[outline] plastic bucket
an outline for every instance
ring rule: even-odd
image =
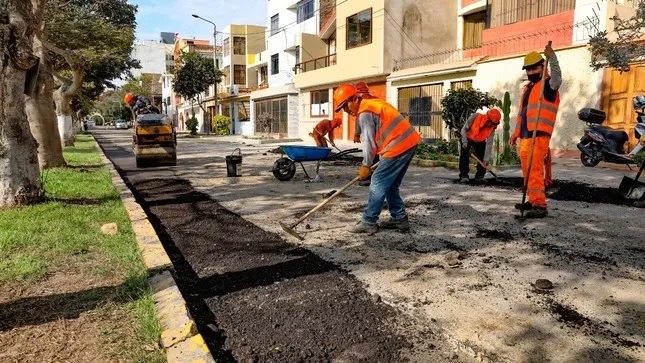
[[[242,159],[241,150],[237,147],[230,156],[226,156],[227,177],[241,177],[241,169]],[[234,155],[236,150],[239,155]]]

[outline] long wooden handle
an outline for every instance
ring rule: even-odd
[[[320,209],[343,192],[360,180],[358,176],[348,183],[335,193],[326,199],[304,215],[298,220],[289,228],[293,229],[294,228],[314,213]],[[378,166],[378,162],[373,164],[370,169],[373,170]]]
[[[470,153],[470,156],[474,158],[481,166],[489,172],[495,177],[497,178],[497,175],[485,164],[473,153]]]
[[[524,204],[527,190],[528,182],[530,174],[532,167],[532,161],[534,153],[534,149],[538,126],[539,122],[539,118],[542,105],[542,101],[544,96],[544,89],[546,81],[545,77],[547,70],[549,59],[548,57],[545,62],[544,68],[542,72],[541,79],[542,81],[539,94],[538,103],[535,126],[532,135],[532,141],[530,150],[529,155],[529,164],[527,169],[527,173],[525,177],[524,184],[524,189],[522,201],[522,204]],[[549,48],[552,44],[552,41],[548,41]],[[521,209],[521,213],[523,216],[523,209]]]

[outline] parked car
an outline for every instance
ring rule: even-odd
[[[115,129],[128,129],[129,127],[128,123],[124,120],[117,120],[115,123]]]
[[[86,123],[87,128],[95,127],[96,126],[95,122],[91,120],[87,120]]]

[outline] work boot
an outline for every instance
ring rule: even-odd
[[[459,183],[463,184],[467,184],[471,181],[470,180],[468,177],[462,177],[459,179]]]
[[[515,204],[515,209],[520,210],[526,210],[524,211],[530,210],[534,207],[533,206],[530,202],[525,202],[524,204],[520,203]]]
[[[347,231],[351,233],[355,233],[359,234],[360,233],[373,234],[377,232],[378,230],[378,226],[376,225],[368,225],[360,221],[354,225],[347,228]]]
[[[534,206],[531,210],[526,213],[525,217],[528,218],[543,218],[547,216],[548,214],[547,209],[543,207]]]
[[[379,224],[379,228],[386,229],[392,229],[397,230],[403,232],[408,232],[410,229],[409,222],[407,217],[403,217],[405,218],[399,220],[391,219],[387,221],[385,221]]]

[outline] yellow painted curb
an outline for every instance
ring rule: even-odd
[[[154,295],[156,313],[162,327],[161,342],[166,352],[167,361],[173,363],[216,363],[202,337],[198,332],[195,323],[190,314],[185,301],[179,290],[171,273],[173,265],[154,229],[150,223],[144,210],[136,201],[134,196],[114,167],[113,163],[108,159],[101,148],[95,140],[98,149],[104,164],[109,168],[113,184],[117,190],[130,219],[139,249],[150,274],[157,273],[148,278],[148,283]]]

